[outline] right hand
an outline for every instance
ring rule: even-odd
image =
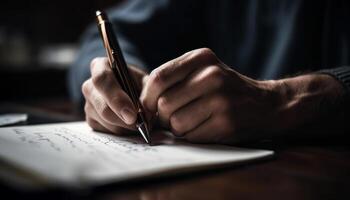
[[[85,81],[82,87],[82,91],[85,98],[85,107],[84,107],[87,123],[95,130],[104,132],[108,132],[116,134],[123,134],[135,130],[134,124],[137,116],[135,107],[127,94],[123,91],[109,66],[108,59],[105,57],[100,57],[92,60],[90,65],[91,73],[91,78]],[[142,91],[143,82],[148,75],[139,69],[129,66],[129,71],[135,81],[138,91]]]

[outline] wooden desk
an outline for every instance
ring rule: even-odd
[[[177,199],[266,199],[300,200],[305,199],[350,199],[349,183],[350,173],[350,152],[348,147],[336,147],[298,146],[279,151],[275,160],[268,161],[244,166],[194,177],[187,177],[182,180],[172,181],[165,181],[154,184],[148,187],[142,186],[125,191],[110,191],[102,196],[106,199],[162,199],[166,200]]]
[[[105,187],[97,188],[93,190],[82,193],[75,193],[59,191],[52,192],[30,193],[17,192],[13,193],[14,190],[6,188],[0,190],[3,193],[11,194],[19,198],[45,198],[56,199],[65,198],[84,199],[87,197],[98,199],[140,199],[144,200],[153,199],[161,200],[184,199],[272,199],[284,200],[295,199],[301,200],[304,199],[350,199],[350,147],[348,141],[318,141],[320,142],[292,144],[263,144],[277,151],[276,159],[237,167],[175,177],[138,183],[128,183]],[[13,104],[13,109],[21,110],[36,111],[36,113],[45,113],[52,119],[54,115],[59,117],[58,121],[67,120],[82,119],[82,116],[77,115],[72,111],[69,111],[74,107],[65,100],[60,101],[56,99],[51,102],[45,100],[46,104],[38,102],[25,105]],[[4,108],[5,104],[1,104],[0,108]],[[10,107],[8,103],[6,107],[9,111]]]

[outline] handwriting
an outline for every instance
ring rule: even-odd
[[[52,178],[57,182],[63,181],[72,185],[83,183],[99,183],[99,181],[124,180],[130,177],[154,174],[158,172],[163,174],[167,170],[175,170],[184,167],[188,168],[215,163],[234,162],[232,161],[256,158],[272,154],[272,152],[255,150],[240,150],[236,148],[230,148],[226,146],[206,145],[197,145],[176,140],[172,137],[168,137],[162,132],[153,135],[159,145],[151,146],[144,143],[140,135],[128,136],[118,136],[92,131],[85,122],[78,122],[76,123],[68,123],[34,126],[21,126],[5,128],[0,129],[0,156],[20,165],[21,167],[30,169],[44,177]]]
[[[79,130],[73,130],[66,127],[54,127],[51,129],[47,129],[37,128],[28,130],[28,129],[15,128],[13,131],[17,136],[17,140],[25,144],[33,146],[35,148],[49,150],[66,155],[69,154],[73,156],[72,154],[91,157],[97,161],[108,163],[111,165],[117,166],[120,168],[127,168],[134,164],[155,162],[164,162],[179,159],[178,157],[174,158],[171,156],[162,154],[155,146],[150,146],[142,142],[139,138],[131,137],[119,137],[103,134],[79,132]],[[186,155],[180,158],[186,160]]]

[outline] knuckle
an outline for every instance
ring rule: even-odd
[[[216,62],[217,60],[217,58],[215,54],[211,49],[207,48],[200,48],[195,51],[195,56],[201,59],[205,60],[210,63],[212,62]]]
[[[171,103],[169,99],[169,98],[163,96],[159,98],[157,104],[157,109],[159,113],[159,114],[163,120],[168,121],[169,121],[170,116],[173,110],[172,109]]]
[[[111,78],[111,73],[108,73],[110,72],[106,70],[102,70],[100,71],[91,78],[94,85],[98,87],[99,87],[105,84],[106,83],[110,82]]]
[[[207,70],[207,76],[208,82],[209,80],[211,84],[213,84],[216,88],[220,88],[224,86],[225,82],[225,78],[223,72],[221,68],[217,66],[212,66],[214,67],[208,67]]]
[[[112,113],[110,109],[107,105],[104,105],[100,110],[100,114],[101,118],[107,121],[111,121],[110,120]]]
[[[207,68],[208,72],[211,76],[217,77],[221,77],[223,75],[222,70],[220,67],[216,66],[212,66]]]
[[[100,57],[96,57],[92,59],[90,63],[90,70],[94,70],[93,69],[96,65],[102,58]]]
[[[91,79],[89,79],[85,81],[81,87],[81,90],[83,94],[86,99],[89,98],[89,97],[92,93],[93,88],[92,87]]]
[[[211,56],[215,55],[214,54],[214,52],[209,48],[206,47],[198,49],[198,53],[202,55]]]
[[[160,96],[162,97],[159,97],[157,105],[158,106],[158,110],[168,110],[168,109],[170,106],[170,100],[169,98],[165,96]]]
[[[157,69],[153,71],[152,71],[150,75],[149,80],[150,81],[156,85],[157,86],[158,84],[162,84],[163,83],[165,79],[164,70],[162,69]]]
[[[152,97],[149,99],[148,99],[148,103],[154,103],[154,106],[157,106],[157,100],[156,102],[157,97],[161,94],[161,92],[165,86],[166,84],[165,74],[163,70],[154,70],[156,71],[152,71],[150,75],[148,81],[148,85],[149,83],[150,88],[152,88],[153,94],[150,94],[154,97]],[[151,99],[153,99],[153,101],[149,101]]]

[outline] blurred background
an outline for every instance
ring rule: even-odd
[[[79,38],[87,26],[95,20],[94,15],[96,9],[104,9],[117,4],[122,0],[60,0],[56,1],[38,0],[33,1],[23,0],[0,0],[0,101],[24,101],[27,99],[57,97],[68,99],[66,84],[66,77],[67,69],[71,64],[75,57],[79,46]]]

